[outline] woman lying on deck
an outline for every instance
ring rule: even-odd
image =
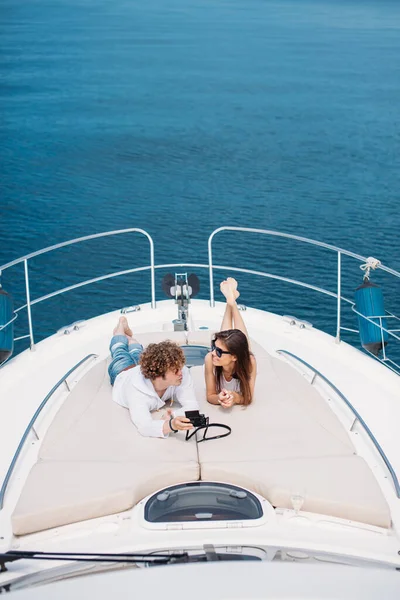
[[[235,301],[239,296],[236,279],[229,278],[221,283],[220,288],[226,299],[226,307],[220,332],[215,334],[212,344],[212,351],[205,357],[205,374],[207,401],[213,404],[219,404],[224,408],[229,408],[236,404],[247,406],[251,403],[253,397],[256,374],[256,361],[254,355],[250,352],[248,334],[240,312]]]

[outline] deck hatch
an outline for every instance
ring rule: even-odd
[[[172,486],[154,494],[147,502],[145,508],[145,521],[152,523],[160,523],[181,522],[254,520],[263,517],[263,511],[260,501],[252,493],[237,486],[219,483],[199,482],[190,483]]]
[[[205,356],[210,352],[210,348],[206,346],[198,345],[182,345],[181,347],[184,353],[186,360],[186,364],[189,368],[193,366],[202,366],[204,363]]]

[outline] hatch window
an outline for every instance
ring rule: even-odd
[[[236,486],[217,483],[195,482],[169,487],[153,495],[147,502],[145,506],[145,520],[151,523],[215,521],[246,520],[260,519],[263,515],[261,503],[255,495],[248,491]]]
[[[181,347],[184,353],[186,360],[186,366],[190,367],[195,366],[203,365],[204,363],[205,356],[210,352],[210,348],[205,346],[195,345],[183,345]]]

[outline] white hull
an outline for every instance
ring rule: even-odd
[[[154,552],[201,548],[206,544],[240,550],[247,546],[263,549],[270,560],[279,555],[279,561],[318,563],[325,554],[327,561],[351,563],[363,561],[400,568],[400,500],[396,488],[397,476],[400,472],[400,439],[397,432],[400,419],[400,385],[398,376],[381,364],[353,347],[299,321],[248,307],[244,315],[250,337],[272,356],[290,364],[320,393],[321,399],[334,413],[346,431],[358,455],[364,459],[376,480],[390,510],[391,526],[386,528],[327,515],[276,507],[258,527],[203,524],[197,528],[183,527],[150,528],[143,519],[144,499],[130,510],[21,536],[13,536],[11,517],[32,466],[36,463],[43,439],[56,414],[76,385],[93,366],[107,357],[110,334],[120,314],[119,310],[89,320],[64,334],[62,330],[10,360],[0,371],[0,441],[0,481],[4,481],[18,445],[31,418],[51,389],[81,360],[90,357],[54,393],[31,430],[8,483],[0,518],[0,553],[11,549],[74,552]],[[149,303],[127,316],[134,333],[173,331],[177,310],[174,300],[157,302],[156,309]],[[207,300],[191,300],[188,331],[219,330],[224,308],[220,302],[212,308]],[[0,586],[30,573],[58,572],[64,563],[54,563],[21,561],[10,565],[7,573],[0,574]],[[337,594],[344,597],[334,571],[323,566],[314,577],[317,591],[319,575],[327,582],[332,573],[332,587],[337,583]],[[272,581],[269,591],[274,590],[274,578],[286,578],[280,565],[277,571],[267,569],[266,576]],[[219,586],[224,576],[221,566],[212,565],[215,585]],[[293,571],[287,586],[287,597],[291,597],[297,571]],[[348,406],[357,412],[372,431],[374,441]],[[189,577],[192,570],[205,567],[177,567]],[[140,573],[139,586],[149,578]],[[391,580],[387,579],[388,597]],[[253,564],[248,569],[261,569]]]

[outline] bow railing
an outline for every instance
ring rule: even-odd
[[[155,287],[155,273],[156,269],[191,267],[195,268],[208,269],[209,275],[209,298],[211,307],[215,306],[214,283],[214,272],[218,270],[249,274],[255,276],[283,282],[313,291],[335,299],[336,303],[336,340],[338,344],[341,340],[341,332],[346,331],[358,334],[358,329],[352,329],[343,325],[342,318],[342,309],[344,305],[350,306],[351,310],[361,318],[379,328],[382,340],[382,357],[374,357],[396,372],[400,372],[400,364],[388,357],[383,338],[385,333],[398,342],[400,341],[400,318],[388,311],[383,315],[371,318],[364,315],[357,311],[354,300],[342,295],[342,256],[350,257],[361,263],[367,263],[371,259],[329,244],[303,237],[271,230],[240,227],[226,226],[215,229],[208,238],[208,264],[196,263],[184,263],[154,264],[154,244],[150,235],[144,230],[137,228],[132,228],[101,233],[78,238],[42,249],[10,262],[0,267],[0,273],[20,263],[24,264],[26,303],[16,308],[12,319],[7,323],[0,325],[0,331],[11,324],[23,309],[27,310],[29,334],[15,338],[15,341],[26,338],[30,339],[30,348],[34,350],[34,326],[32,318],[31,307],[61,294],[92,284],[112,278],[132,273],[142,272],[150,270],[151,289],[150,294],[151,307],[156,308]],[[31,299],[28,263],[37,256],[86,241],[110,236],[134,233],[142,234],[148,239],[150,252],[150,264],[143,266],[114,272],[98,277],[86,280],[55,291],[35,299]],[[336,254],[336,285],[334,291],[297,279],[283,276],[265,271],[228,265],[213,264],[213,247],[214,237],[223,232],[234,232],[265,236],[290,240],[311,246],[323,248]],[[379,263],[376,267],[400,280],[400,273]],[[392,325],[385,327],[384,321]]]

